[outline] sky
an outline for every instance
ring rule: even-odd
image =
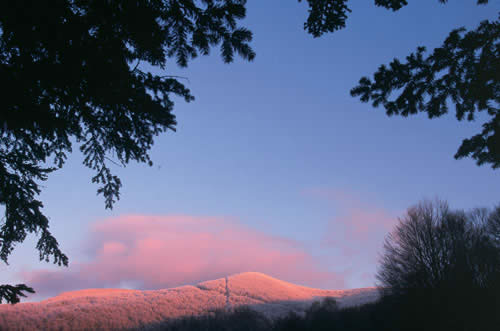
[[[438,47],[452,29],[460,27],[475,28],[481,20],[497,18],[500,7],[495,1],[486,6],[477,6],[473,0],[452,1],[444,5],[435,0],[410,1],[409,5],[396,13],[374,6],[372,2],[352,1],[346,29],[315,39],[303,30],[307,5],[293,1],[249,1],[247,15],[242,23],[254,33],[253,47],[257,54],[253,63],[237,59],[234,63],[224,64],[219,53],[213,48],[211,55],[196,59],[185,69],[178,68],[172,60],[165,73],[187,77],[185,82],[197,99],[190,104],[178,99],[174,111],[178,121],[177,130],[158,137],[151,152],[153,167],[136,164],[114,169],[123,181],[122,198],[111,211],[104,209],[104,201],[90,180],[93,173],[82,165],[82,154],[73,153],[63,169],[51,175],[40,196],[53,233],[70,259],[70,266],[66,268],[38,261],[34,235],[17,247],[9,260],[10,266],[0,265],[0,283],[26,283],[39,292],[27,300],[38,300],[67,291],[88,288],[121,288],[156,289],[195,283],[244,271],[256,271],[299,284],[320,288],[339,289],[375,286],[376,269],[384,238],[407,208],[425,198],[442,198],[453,208],[493,207],[500,202],[500,172],[487,166],[478,167],[471,159],[454,160],[453,156],[462,141],[480,131],[481,117],[475,122],[458,122],[453,113],[430,121],[424,114],[407,118],[387,117],[383,109],[375,109],[348,94],[362,76],[368,76],[395,57],[403,58],[419,46]]]

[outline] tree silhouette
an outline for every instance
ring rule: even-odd
[[[384,296],[393,298],[401,308],[401,316],[404,324],[415,316],[425,315],[437,325],[437,329],[461,329],[468,330],[483,329],[479,325],[492,323],[496,315],[496,303],[500,295],[500,250],[489,235],[487,230],[489,219],[495,218],[495,212],[483,212],[484,217],[477,217],[478,213],[467,213],[460,211],[451,211],[445,202],[437,201],[433,202],[425,201],[408,210],[395,229],[386,239],[377,277]],[[473,307],[463,302],[465,298],[477,304]],[[420,330],[424,325],[416,326]]]
[[[375,73],[372,80],[367,77],[361,78],[358,85],[351,90],[351,96],[359,97],[362,102],[371,102],[374,107],[383,106],[388,116],[399,115],[406,117],[419,112],[427,113],[429,118],[436,118],[448,113],[448,102],[454,103],[457,120],[473,121],[479,112],[485,112],[488,118],[481,132],[468,139],[463,140],[454,157],[458,159],[471,156],[478,165],[489,164],[493,169],[500,168],[500,74],[500,21],[482,21],[477,29],[468,32],[465,28],[459,28],[452,31],[441,46],[426,56],[426,47],[418,47],[416,52],[406,57],[406,63],[395,58],[388,66],[382,65]],[[307,0],[309,7],[309,17],[303,28],[315,37],[344,28],[346,24],[347,16],[351,11],[347,4],[349,0]],[[396,11],[407,5],[408,0],[375,0],[375,5]],[[477,5],[487,4],[489,0],[477,0]],[[438,0],[443,4],[448,0]]]
[[[500,247],[500,205],[498,205],[489,215],[487,221],[487,229],[488,233],[491,237],[495,244]]]
[[[493,277],[495,272],[500,272],[500,268],[490,261],[483,260],[485,251],[489,249],[493,250],[492,242],[488,237],[485,230],[486,222],[476,223],[470,214],[450,210],[445,202],[439,201],[433,202],[425,201],[415,206],[410,208],[391,234],[386,239],[384,246],[384,253],[378,275],[379,280],[383,288],[387,288],[390,292],[398,294],[413,288],[428,288],[437,289],[456,281],[482,286],[486,278]],[[483,263],[495,267],[492,271]],[[488,274],[481,274],[484,270]]]
[[[40,182],[46,180],[48,174],[63,166],[67,156],[76,145],[84,155],[83,164],[96,172],[91,181],[99,185],[98,193],[104,196],[106,208],[112,208],[114,202],[119,199],[120,179],[111,172],[109,163],[117,163],[124,166],[131,161],[152,164],[148,154],[156,135],[168,130],[174,130],[176,124],[171,96],[176,95],[188,102],[194,99],[191,93],[176,77],[155,74],[142,70],[147,66],[166,70],[168,60],[173,59],[181,67],[187,66],[188,62],[199,55],[207,55],[212,48],[219,45],[223,61],[228,63],[234,60],[235,53],[247,60],[252,60],[255,54],[248,43],[252,38],[252,33],[237,23],[246,16],[245,0],[206,0],[98,1],[62,0],[50,1],[10,0],[0,2],[0,83],[2,87],[0,101],[0,206],[6,208],[0,230],[0,258],[6,263],[16,243],[23,242],[28,232],[40,235],[37,246],[41,259],[67,266],[68,258],[61,251],[56,240],[50,232],[48,220],[42,211],[42,202],[37,199],[40,189]],[[19,295],[33,290],[25,285],[11,286],[0,286],[0,298],[12,303],[19,301]]]
[[[455,106],[457,119],[472,121],[477,118],[477,112],[485,112],[491,117],[483,126],[481,133],[463,141],[455,155],[456,160],[470,155],[478,165],[490,164],[494,169],[500,167],[500,110],[498,106],[500,102],[500,60],[500,21],[483,21],[477,29],[466,33],[464,28],[453,30],[446,39],[441,47],[437,48],[429,55],[425,57],[426,47],[419,47],[416,52],[408,56],[404,64],[395,58],[388,66],[382,65],[374,75],[373,81],[366,77],[360,78],[359,85],[351,90],[351,95],[360,97],[363,102],[371,102],[374,107],[381,105],[386,109],[387,115],[399,115],[406,116],[420,112],[426,112],[429,118],[440,117],[448,112],[448,104],[450,100]]]

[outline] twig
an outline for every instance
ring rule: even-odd
[[[135,72],[139,65],[141,61],[139,59],[133,70],[131,71],[134,72]]]
[[[122,164],[120,164],[106,156],[104,156],[104,158],[116,165],[120,167],[124,167],[124,165]]]
[[[160,78],[174,78],[183,79],[187,80],[190,84],[189,78],[187,77],[182,76],[170,75],[163,75],[165,76],[160,76]]]

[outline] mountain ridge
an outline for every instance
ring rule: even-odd
[[[340,307],[357,305],[377,300],[378,296],[376,288],[368,288],[345,290],[329,290],[317,289],[286,282],[258,272],[245,272],[197,284],[157,290],[107,289],[87,289],[62,293],[54,297],[35,303],[22,303],[14,305],[0,305],[0,325],[6,326],[8,330],[37,329],[49,329],[68,330],[79,328],[83,325],[88,329],[115,329],[132,328],[186,316],[209,314],[217,310],[227,310],[245,306],[260,312],[271,318],[282,316],[292,311],[299,313],[304,312],[313,302],[329,297],[336,298]]]

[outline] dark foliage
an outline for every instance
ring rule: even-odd
[[[384,7],[391,10],[396,11],[409,4],[407,0],[375,0],[375,4],[378,6]],[[477,4],[487,4],[489,0],[477,0]],[[449,0],[439,0],[440,3],[445,3]]]
[[[322,309],[318,311],[313,311],[309,310],[303,317],[293,313],[274,322],[272,331],[289,331],[344,330],[348,331],[353,330],[391,330],[391,326],[390,322],[393,318],[392,313],[392,307],[382,302],[377,302],[360,306],[337,310]]]
[[[448,305],[438,306],[429,302],[424,298],[404,298],[384,297],[377,302],[349,308],[332,310],[324,308],[309,310],[304,314],[291,313],[284,317],[273,320],[269,320],[262,314],[243,307],[233,313],[218,312],[208,316],[194,317],[188,317],[147,326],[142,329],[169,331],[197,331],[201,330],[210,331],[241,331],[245,330],[260,331],[333,331],[337,330],[348,331],[415,331],[428,330],[432,331],[455,330],[477,330],[492,331],[497,330],[499,319],[494,313],[494,308],[485,307],[483,303],[473,302],[464,296],[460,302],[464,307],[465,315],[454,315],[446,321],[441,314],[450,314]],[[485,310],[481,320],[476,320],[478,313]],[[469,324],[461,324],[464,320]],[[487,294],[483,293],[483,297]]]
[[[216,311],[208,315],[187,317],[178,319],[170,320],[147,326],[146,330],[179,331],[197,331],[201,330],[206,331],[260,331],[271,330],[272,322],[263,315],[253,310],[243,306],[236,309],[230,312],[220,311]]]
[[[373,80],[363,77],[357,86],[351,90],[351,95],[360,97],[363,102],[371,102],[374,107],[383,106],[388,116],[395,115],[406,116],[420,112],[427,113],[429,118],[440,117],[448,112],[449,101],[455,105],[457,119],[472,121],[476,119],[478,112],[485,112],[490,118],[484,125],[481,133],[463,141],[454,157],[458,159],[469,156],[476,160],[478,165],[490,164],[494,169],[500,167],[500,35],[500,21],[483,21],[476,30],[467,32],[464,28],[453,30],[440,48],[436,48],[429,56],[425,55],[425,47],[419,47],[416,52],[409,55],[404,63],[395,58],[388,66],[382,65],[374,75]]]
[[[346,24],[347,14],[351,11],[347,5],[348,0],[307,0],[309,7],[309,15],[306,22],[304,24],[304,29],[309,33],[315,37],[319,37],[325,33],[332,32],[345,28]],[[300,3],[303,0],[299,0]]]
[[[491,238],[496,246],[500,248],[500,205],[494,209],[494,211],[489,214],[487,218],[487,232],[488,234]]]
[[[236,23],[245,16],[245,0],[208,0],[98,1],[63,0],[49,1],[0,1],[0,83],[2,87],[0,98],[0,205],[6,209],[0,230],[0,257],[6,264],[15,244],[23,241],[28,233],[36,233],[40,235],[37,247],[42,261],[53,257],[54,263],[68,265],[68,260],[49,231],[48,219],[42,212],[42,202],[36,199],[40,189],[40,182],[47,179],[47,175],[63,165],[67,155],[77,145],[84,155],[84,165],[96,171],[92,181],[100,186],[97,192],[104,196],[106,208],[112,208],[114,202],[119,199],[120,179],[111,173],[110,162],[124,166],[131,161],[152,164],[148,154],[155,136],[167,130],[173,130],[176,125],[171,96],[176,95],[187,101],[194,100],[190,91],[174,77],[157,75],[140,70],[145,67],[156,67],[166,69],[168,59],[174,59],[177,64],[184,67],[199,54],[207,55],[212,47],[219,45],[224,62],[232,62],[235,53],[251,61],[255,55],[248,43],[252,38],[251,32]],[[26,288],[17,287],[15,292],[0,291],[0,297],[10,302],[18,301],[18,294]]]
[[[330,33],[342,29],[346,27],[347,16],[351,11],[347,4],[350,0],[305,0],[308,4],[309,7],[308,12],[309,14],[307,20],[304,24],[304,29],[314,37],[319,37],[326,33]],[[408,0],[374,0],[375,5],[381,7],[395,11],[399,10],[408,4]],[[489,0],[477,0],[477,4],[487,4]],[[441,3],[446,3],[448,0],[437,0]],[[302,2],[302,0],[297,1]]]
[[[377,277],[382,288],[387,288],[391,295],[404,295],[406,291],[413,289],[430,289],[437,290],[446,287],[464,288],[469,287],[486,288],[500,280],[500,252],[495,246],[486,229],[488,219],[494,219],[495,211],[482,220],[477,218],[475,214],[449,210],[446,203],[439,201],[432,202],[426,201],[414,207],[410,208],[392,233],[387,236],[384,246],[384,252]]]
[[[377,277],[384,295],[398,307],[401,325],[406,325],[411,316],[426,316],[436,329],[486,330],[488,326],[499,322],[497,312],[500,302],[500,250],[494,243],[488,232],[488,224],[494,219],[499,210],[491,212],[486,211],[467,213],[460,211],[451,211],[444,202],[424,202],[410,209],[386,240],[383,254]],[[426,320],[411,322],[415,330],[428,329]]]
[[[483,21],[476,30],[468,31],[464,28],[454,29],[441,47],[437,48],[426,57],[426,47],[418,47],[416,52],[409,55],[404,63],[397,59],[393,60],[388,66],[382,65],[374,75],[373,81],[366,77],[361,78],[358,85],[351,90],[351,96],[360,98],[364,102],[371,102],[374,107],[383,106],[388,116],[395,115],[407,116],[421,112],[427,113],[429,118],[439,117],[447,113],[450,102],[454,104],[457,119],[472,121],[476,119],[479,112],[485,112],[490,120],[483,124],[482,132],[464,140],[453,157],[457,159],[472,157],[478,165],[489,164],[495,169],[500,168],[500,74],[500,21]],[[309,7],[309,16],[303,28],[315,37],[345,28],[347,16],[351,11],[347,4],[349,0],[307,0]],[[398,11],[408,4],[408,0],[375,0],[375,5],[394,11]],[[488,0],[477,0],[478,5],[488,4]],[[438,0],[443,4],[448,0]]]
[[[14,286],[10,285],[0,285],[0,302],[1,304],[4,298],[8,303],[17,303],[20,301],[20,297],[26,297],[25,291],[26,292],[30,293],[34,293],[33,289],[23,284],[19,284]]]

